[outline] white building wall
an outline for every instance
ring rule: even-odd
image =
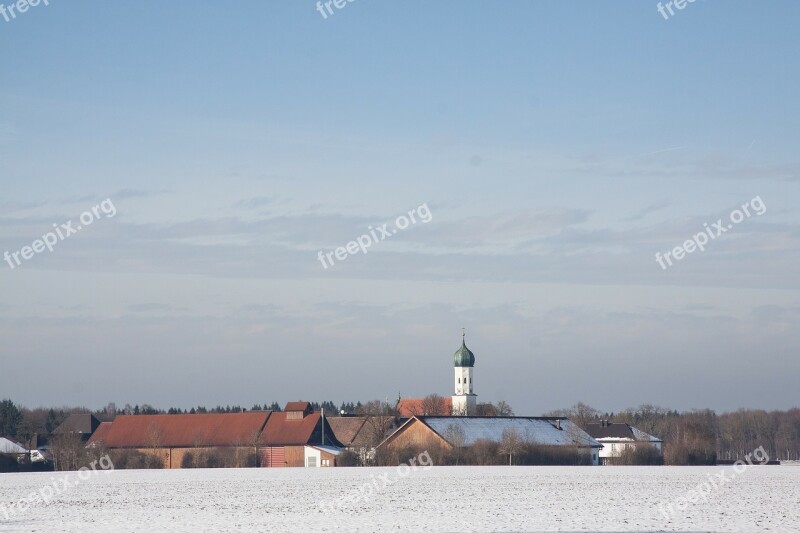
[[[473,368],[469,367],[454,367],[454,393],[457,395],[473,394]]]
[[[601,449],[593,448],[581,448],[580,453],[585,456],[588,456],[589,462],[590,465],[597,466],[601,463],[600,452]]]
[[[659,442],[635,441],[631,439],[605,439],[601,438],[597,439],[603,446],[600,452],[600,459],[620,457],[625,450],[630,447],[635,449],[637,445],[648,446],[652,446],[661,453],[663,443]]]
[[[321,451],[313,447],[309,446],[304,446],[305,467],[321,467]]]
[[[463,416],[474,415],[476,411],[477,396],[473,394],[474,395],[456,395],[452,396],[452,416]]]

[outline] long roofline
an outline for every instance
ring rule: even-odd
[[[569,420],[569,417],[546,417],[512,416],[457,416],[435,415],[430,416],[426,415],[414,415],[410,417],[393,432],[376,446],[376,448],[381,446],[391,439],[400,432],[402,428],[416,420],[423,424],[443,440],[452,446],[446,438],[426,423],[424,419],[441,418],[458,420],[470,418],[477,419],[521,419],[550,421],[563,420]],[[576,447],[585,448],[603,448],[602,444],[587,433],[581,429],[585,433],[593,440],[598,443],[597,445],[591,444],[575,444]]]

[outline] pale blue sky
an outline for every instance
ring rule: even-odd
[[[163,407],[312,399],[351,400],[452,393],[452,357],[463,325],[477,358],[475,387],[481,401],[508,400],[519,414],[535,414],[581,401],[612,411],[646,402],[679,408],[789,407],[797,404],[800,292],[798,272],[798,132],[800,128],[800,5],[792,1],[697,1],[665,21],[652,1],[354,1],[324,20],[310,0],[218,2],[74,2],[50,0],[7,22],[0,18],[0,253],[17,250],[108,197],[118,211],[13,270],[0,263],[0,395],[28,405],[146,402]],[[653,254],[667,251],[757,195],[768,206],[764,215],[747,219],[710,245],[663,272]],[[316,257],[425,202],[434,217],[324,271]]]

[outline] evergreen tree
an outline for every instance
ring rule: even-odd
[[[17,435],[17,427],[22,419],[22,414],[15,404],[9,399],[0,400],[0,435],[5,435],[13,437]]]

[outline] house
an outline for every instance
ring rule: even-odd
[[[84,441],[88,441],[100,424],[100,422],[94,415],[87,413],[75,413],[68,416],[52,433],[58,435],[72,434],[77,435]]]
[[[30,459],[32,463],[37,463],[42,464],[53,460],[47,438],[39,433],[34,433],[28,441],[23,444],[30,449]]]
[[[20,465],[28,462],[30,458],[30,452],[21,444],[9,438],[0,437],[0,472],[14,472],[19,471]]]
[[[468,447],[481,440],[501,443],[505,435],[514,433],[521,441],[547,447],[564,448],[575,448],[588,464],[599,465],[599,453],[602,445],[567,419],[546,417],[486,417],[464,416],[414,416],[405,422],[379,445],[378,449],[393,453],[408,447],[428,449],[434,446],[447,450],[457,447]]]
[[[612,423],[607,420],[601,420],[600,422],[586,424],[587,433],[604,446],[600,453],[601,464],[605,465],[613,463],[615,458],[620,457],[626,450],[634,450],[641,446],[649,446],[658,452],[658,455],[662,455],[663,440],[653,436],[625,423]]]
[[[257,451],[257,441],[271,413],[267,412],[139,415],[118,415],[112,423],[106,423],[94,433],[87,443],[88,447],[101,444],[111,450],[132,450],[161,458],[165,468],[181,468],[187,454],[197,454],[213,452],[222,452],[242,458]]]
[[[351,415],[331,418],[327,420],[330,427],[337,439],[344,447],[357,455],[361,465],[371,464],[375,458],[375,448],[396,428],[397,418],[390,415],[351,416]]]
[[[322,461],[328,460],[328,466],[335,466],[335,454],[323,448],[318,448],[319,453],[305,450],[307,446],[332,446],[338,449],[342,447],[322,413],[312,411],[309,402],[288,402],[285,407],[284,411],[271,413],[257,441],[261,467],[297,467],[308,466],[308,457],[318,457],[318,464],[322,465]]]
[[[4,437],[0,437],[0,454],[8,455],[12,455],[16,457],[28,455],[29,451],[19,443],[13,440]]]

